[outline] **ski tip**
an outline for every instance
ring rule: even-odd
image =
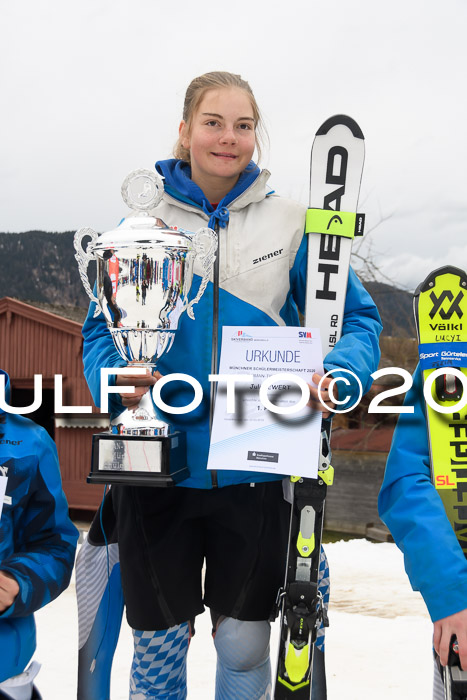
[[[355,138],[365,139],[363,133],[356,121],[347,115],[334,115],[326,120],[320,127],[316,133],[316,136],[325,135],[334,127],[340,125],[347,126],[350,130]]]
[[[451,274],[459,277],[459,285],[466,289],[467,285],[467,275],[466,271],[456,267],[447,265],[439,268],[429,273],[425,280],[418,285],[414,293],[414,298],[418,297],[423,292],[425,292],[434,286],[436,278],[442,275]]]

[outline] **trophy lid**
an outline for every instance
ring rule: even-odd
[[[187,249],[191,248],[191,239],[194,233],[175,227],[171,227],[159,218],[149,215],[149,210],[155,208],[162,198],[164,190],[161,177],[155,172],[144,169],[139,169],[131,172],[124,180],[121,190],[124,201],[133,211],[117,228],[101,234],[92,247],[93,252],[119,248],[146,246],[147,247],[160,247]]]
[[[155,217],[145,216],[131,216],[123,220],[117,228],[101,234],[92,246],[92,250],[96,252],[109,249],[145,246],[150,248],[164,246],[170,248],[190,249],[192,245],[191,240],[194,233],[185,230],[167,226],[162,220]]]

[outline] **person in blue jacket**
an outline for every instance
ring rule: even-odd
[[[35,661],[28,667],[36,646],[34,612],[59,596],[68,586],[74,562],[78,531],[69,519],[67,502],[63,492],[56,449],[52,440],[44,429],[23,416],[0,410],[0,541],[0,698],[28,700],[41,697],[33,684],[34,677],[40,667]],[[0,369],[5,385],[5,401],[9,404],[10,387],[8,375]]]
[[[219,294],[219,329],[226,325],[300,326],[298,311],[304,309],[306,282],[305,206],[276,195],[266,184],[270,174],[252,161],[262,120],[249,83],[231,73],[213,72],[194,79],[187,90],[174,159],[159,161],[155,166],[164,179],[164,196],[151,213],[166,222],[192,231],[207,225],[219,231],[219,289],[210,282],[196,309],[196,322],[182,314],[173,347],[157,364],[161,375],[182,371],[195,377],[203,386],[204,400],[194,412],[168,418],[173,427],[186,433],[189,477],[172,490],[113,485],[111,494],[117,525],[122,582],[128,622],[134,631],[135,650],[130,682],[130,698],[186,698],[186,654],[195,616],[210,606],[217,654],[216,699],[258,700],[271,697],[269,649],[270,616],[284,576],[290,507],[283,497],[281,477],[261,472],[229,471],[213,472],[206,469],[209,446],[209,381],[213,327],[213,294]],[[378,338],[381,326],[377,308],[354,274],[350,271],[341,340],[325,359],[325,370],[352,369],[367,392],[379,359]],[[95,319],[93,302],[83,328],[83,369],[95,402],[99,405],[101,368],[123,366],[101,313]],[[134,394],[113,395],[109,406],[114,417],[126,407],[134,407],[160,375],[138,378],[122,375],[115,383],[136,386]],[[187,405],[191,400],[190,388],[173,383],[163,398],[170,405]],[[318,401],[316,388],[311,389],[311,405],[327,417],[334,405],[326,395],[329,379],[324,381],[325,406]],[[324,677],[314,684],[314,699],[326,697]],[[196,267],[191,294],[196,294],[201,277]],[[206,559],[204,590],[201,585],[201,569]],[[328,583],[326,574],[320,584],[326,596]],[[357,381],[347,393],[357,393]]]
[[[423,375],[418,365],[413,377],[413,384],[406,397],[404,405],[414,406],[414,412],[400,415],[394,434],[379,498],[379,508],[380,516],[390,530],[396,543],[404,555],[405,568],[413,589],[420,592],[423,597],[434,626],[433,645],[443,667],[447,664],[451,635],[457,635],[460,661],[463,668],[467,670],[467,562],[431,479],[425,404],[423,393]],[[439,684],[439,674],[435,674],[435,684]]]

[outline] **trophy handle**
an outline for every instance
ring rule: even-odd
[[[99,234],[91,228],[82,228],[74,234],[74,246],[76,251],[75,258],[78,264],[79,272],[83,285],[90,299],[96,303],[95,318],[101,311],[101,307],[98,298],[94,295],[90,285],[87,270],[90,262],[95,259],[94,256],[90,250],[91,245],[95,242]],[[91,241],[87,245],[86,250],[83,249],[82,240],[86,237],[90,237]]]
[[[195,317],[192,307],[198,303],[206,288],[216,256],[217,247],[218,243],[217,238],[217,234],[211,229],[206,227],[198,230],[195,234],[192,240],[196,256],[200,256],[203,269],[203,275],[198,292],[194,299],[187,304],[186,309],[188,315],[193,321]]]

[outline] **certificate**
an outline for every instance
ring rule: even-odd
[[[223,327],[218,384],[207,469],[264,472],[281,475],[295,475],[313,478],[317,476],[322,414],[305,405],[308,399],[306,384],[312,384],[311,377],[316,372],[323,375],[321,340],[318,329],[279,326],[265,327]]]

